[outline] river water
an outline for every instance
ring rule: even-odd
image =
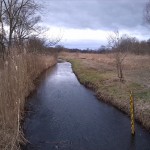
[[[124,114],[113,107],[99,101],[94,95],[94,93],[82,86],[77,79],[71,68],[71,64],[67,62],[59,63],[49,72],[47,72],[45,77],[38,89],[29,100],[27,105],[28,105],[29,112],[27,114],[24,124],[24,131],[26,139],[30,142],[23,148],[26,150],[150,150],[150,133],[144,130],[140,125],[136,124],[136,133],[134,139],[131,135],[130,124],[130,119]]]

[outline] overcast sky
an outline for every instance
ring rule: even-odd
[[[52,37],[56,37],[59,35],[63,36],[61,43],[66,47],[73,48],[80,48],[84,49],[89,48],[95,49],[100,47],[102,45],[107,45],[107,38],[110,33],[118,29],[122,33],[126,33],[131,36],[135,36],[141,40],[149,38],[149,34],[150,29],[147,28],[144,22],[143,15],[144,7],[147,1],[148,0],[43,0],[42,3],[45,7],[45,11],[42,15],[43,19],[43,24],[51,29],[47,32],[47,37],[51,38]]]

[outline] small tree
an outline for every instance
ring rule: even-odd
[[[65,47],[62,45],[56,45],[55,47],[58,52],[61,52],[65,50]]]
[[[123,68],[123,62],[127,54],[127,52],[129,48],[130,44],[129,46],[129,43],[126,41],[130,38],[126,35],[124,35],[120,36],[119,31],[115,31],[113,34],[109,35],[108,40],[109,47],[111,47],[111,48],[114,52],[115,59],[117,72],[117,75],[121,82],[124,81]]]
[[[40,38],[36,37],[32,36],[34,37],[30,37],[27,42],[27,49],[31,52],[40,52],[40,51],[45,49],[46,45],[45,47],[45,39]]]

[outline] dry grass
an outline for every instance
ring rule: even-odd
[[[113,53],[109,54],[94,54],[74,53],[68,53],[62,52],[59,57],[66,59],[71,61],[73,65],[73,68],[76,74],[81,82],[82,83],[91,88],[97,93],[97,96],[107,102],[112,104],[123,111],[129,114],[129,92],[131,89],[134,93],[135,105],[136,119],[141,122],[144,126],[150,129],[150,55],[139,55],[129,54],[127,55],[123,64],[123,70],[125,79],[125,83],[121,83],[117,77],[115,61],[114,57],[115,58]]]
[[[54,56],[49,56],[34,54],[11,54],[8,58],[6,62],[1,61],[0,78],[0,131],[0,149],[3,150],[14,150],[19,149],[19,144],[24,141],[23,136],[20,125],[20,121],[22,120],[22,116],[24,112],[24,108],[25,98],[33,88],[33,83],[32,81],[45,69],[55,64],[56,62],[56,57]]]

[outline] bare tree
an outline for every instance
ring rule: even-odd
[[[38,25],[38,24],[41,19],[37,12],[38,9],[39,11],[40,6],[33,0],[0,0],[1,3],[0,8],[1,6],[0,13],[0,26],[3,27],[3,26],[7,27],[7,30],[9,30],[6,35],[7,43],[7,54],[11,53],[10,52],[11,47],[14,45],[16,46],[16,45],[20,47],[21,45],[21,49],[22,51],[22,47],[27,40],[30,36],[33,37],[39,36],[41,34],[45,32],[45,28],[43,31],[43,28]],[[48,44],[48,46],[53,46],[57,44],[61,39],[62,38],[55,38],[57,39],[50,40],[45,43],[46,44]],[[0,42],[2,42],[4,38],[1,38],[4,36],[0,36]],[[35,39],[31,41],[34,41],[35,43]],[[5,34],[0,34],[0,35],[4,35]],[[41,39],[40,43],[42,41]]]
[[[3,54],[5,49],[4,38],[5,40],[4,35],[5,37],[4,31],[3,18],[3,12],[4,14],[2,7],[3,7],[3,3],[2,0],[0,0],[0,52]],[[4,56],[5,55],[3,55],[3,56]]]
[[[57,44],[61,39],[59,38],[54,39],[56,40],[48,40],[44,38],[40,38],[36,36],[32,36],[27,40],[27,44],[25,45],[27,45],[27,49],[31,52],[39,52],[43,51],[44,52],[48,52],[50,47],[51,47]]]
[[[41,32],[40,27],[37,25],[41,19],[40,16],[34,15],[36,11],[37,7],[36,5],[33,5],[29,7],[23,9],[20,14],[18,24],[14,32],[15,40],[16,41],[17,41],[19,45],[22,45],[24,40],[30,38],[28,37],[34,34],[39,35]]]
[[[34,0],[2,0],[3,6],[4,16],[5,20],[5,25],[9,27],[8,44],[9,49],[12,45],[12,40],[15,38],[23,39],[21,38],[23,38],[30,33],[31,29],[33,30],[34,25],[39,21],[39,17],[34,17],[35,14],[38,7]]]
[[[126,35],[122,35],[122,37],[119,33],[119,31],[115,31],[113,34],[109,35],[108,40],[109,47],[111,47],[114,52],[115,59],[116,63],[117,75],[120,80],[120,81],[124,81],[123,68],[123,62],[127,54],[127,52],[129,48],[130,45],[126,43],[127,44],[124,44],[122,43],[128,40],[128,36]]]
[[[146,23],[150,24],[150,0],[146,3],[144,11],[144,19]]]
[[[56,45],[55,47],[58,52],[61,52],[65,50],[65,47],[62,45]]]
[[[45,44],[45,39],[40,38],[32,36],[32,37],[29,38],[27,43],[27,47],[29,51],[34,52],[38,52],[45,49],[46,45]]]

